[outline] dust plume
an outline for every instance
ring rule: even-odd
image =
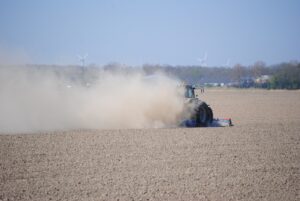
[[[183,91],[178,88],[178,80],[159,74],[152,76],[146,76],[142,73],[111,73],[103,71],[97,75],[97,79],[87,85],[70,81],[69,77],[65,76],[60,76],[52,70],[40,70],[40,68],[18,67],[0,67],[0,133],[52,131],[57,130],[80,129],[112,129],[135,128],[151,128],[175,126],[184,118],[183,113],[184,106]]]

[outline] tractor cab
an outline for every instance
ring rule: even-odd
[[[185,98],[196,98],[195,93],[195,88],[194,87],[190,85],[186,85],[185,88]]]

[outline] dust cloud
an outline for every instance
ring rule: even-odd
[[[48,131],[78,129],[116,129],[139,128],[155,128],[175,126],[184,118],[183,113],[184,108],[183,91],[178,88],[179,81],[159,73],[152,76],[146,76],[142,73],[111,73],[102,71],[94,82],[87,85],[72,83],[64,76],[59,76],[54,71],[48,70],[47,71],[36,68],[14,67],[0,67],[0,133],[22,133]]]

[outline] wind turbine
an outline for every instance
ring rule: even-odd
[[[206,68],[207,64],[207,60],[208,56],[207,55],[207,51],[206,53],[205,51],[204,56],[205,57],[196,59],[200,62],[201,66],[205,66]]]
[[[83,55],[85,56],[77,55],[77,56],[80,62],[81,62],[81,66],[84,67],[85,65],[85,61],[88,56],[88,54]]]
[[[231,61],[228,57],[226,64],[225,65],[226,67],[230,67],[230,63]]]

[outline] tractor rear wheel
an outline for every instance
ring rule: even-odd
[[[212,110],[205,102],[201,102],[201,103],[196,110],[196,123],[198,127],[205,127],[209,126],[210,122],[211,124],[213,120],[213,114]]]

